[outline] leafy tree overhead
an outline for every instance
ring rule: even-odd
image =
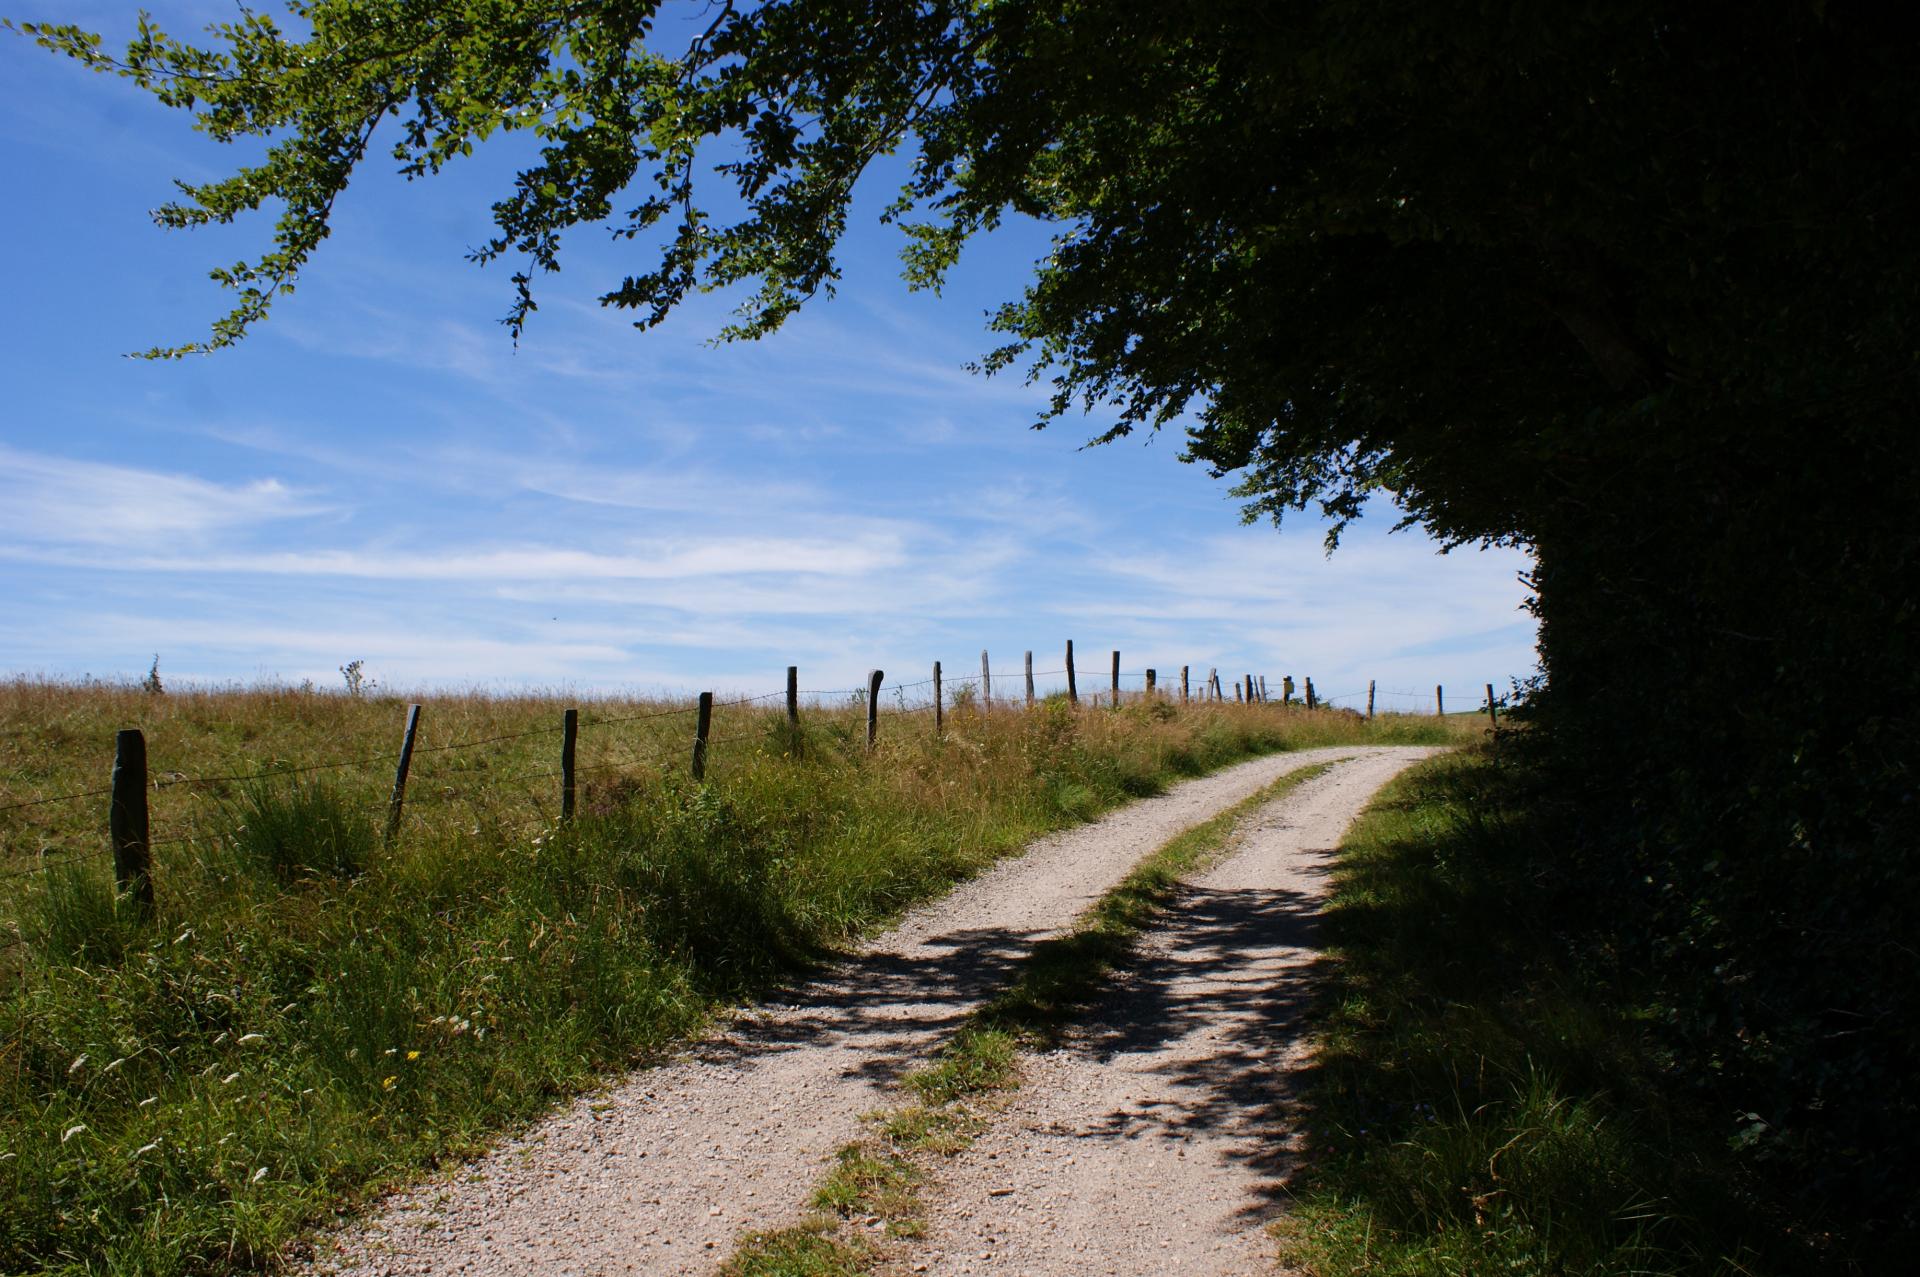
[[[1886,1086],[1915,1057],[1920,960],[1898,936],[1914,905],[1915,536],[1920,89],[1913,36],[1891,5],[1608,0],[1512,7],[1443,0],[775,0],[707,5],[685,47],[664,48],[655,0],[288,0],[285,22],[250,12],[192,45],[142,23],[123,51],[57,22],[19,28],[93,68],[129,77],[218,139],[266,138],[265,157],[158,210],[161,225],[182,228],[278,207],[273,250],[215,274],[237,303],[190,352],[229,345],[262,319],[324,240],[333,202],[374,151],[423,178],[503,132],[530,131],[542,150],[493,207],[496,233],[474,256],[516,263],[507,327],[522,330],[569,231],[598,226],[634,243],[635,269],[603,297],[650,327],[697,289],[748,287],[732,336],[762,336],[832,283],[854,187],[879,156],[903,151],[910,174],[887,215],[904,232],[906,279],[936,287],[969,239],[1014,211],[1056,226],[1055,248],[994,321],[1005,340],[982,363],[1051,380],[1051,417],[1090,407],[1111,435],[1184,423],[1190,459],[1236,476],[1252,517],[1317,507],[1341,524],[1378,490],[1443,539],[1531,546],[1547,682],[1533,748],[1558,776],[1582,844],[1563,866],[1619,900],[1624,942],[1656,982],[1676,1060],[1766,1158],[1817,1169],[1816,1186],[1910,1227],[1920,1106]]]

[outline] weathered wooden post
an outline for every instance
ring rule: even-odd
[[[1065,654],[1065,671],[1067,682],[1067,688],[1070,704],[1078,706],[1073,640],[1069,639],[1066,643]]]
[[[1224,700],[1223,691],[1218,672],[1217,667],[1210,667],[1208,678],[1208,685],[1211,691],[1212,698],[1216,703]]]
[[[1024,658],[1025,684],[1025,703],[1030,708],[1035,702],[1035,687],[1033,663],[1033,654],[1031,650],[1026,650]]]
[[[875,748],[877,737],[878,698],[883,678],[883,670],[875,669],[868,675],[867,700],[867,722],[866,726],[867,738],[867,748],[870,753]]]
[[[148,769],[145,737],[138,728],[117,731],[114,762],[112,767],[109,824],[117,888],[143,917],[151,914],[155,905],[151,873],[150,825],[147,792]]]
[[[1156,694],[1157,670],[1151,667],[1145,671],[1145,688],[1147,699],[1152,700]]]
[[[799,721],[798,706],[798,667],[790,664],[787,668],[786,681],[786,708],[790,728],[797,730]]]
[[[983,649],[981,655],[981,711],[984,716],[990,709],[991,703],[991,681],[988,651]]]
[[[942,663],[936,660],[933,664],[932,678],[935,703],[935,724],[937,737],[942,733],[944,712],[943,703],[942,672]]]
[[[1283,706],[1290,706],[1295,689],[1295,682],[1291,674],[1282,677]]]
[[[414,749],[421,710],[419,703],[410,706],[403,737],[402,746],[395,773],[384,836],[386,843],[390,844],[396,836],[402,821],[405,789],[410,768],[411,755]]]
[[[1240,681],[1236,680],[1236,704],[1245,704],[1244,687]]]
[[[1114,708],[1118,708],[1120,701],[1120,676],[1121,654],[1119,650],[1113,650],[1111,654],[1111,688],[1112,704]]]
[[[1491,726],[1497,726],[1497,717],[1496,704],[1493,685],[1489,682],[1486,686],[1487,702],[1487,710]]]
[[[1366,715],[1369,721],[1375,717],[1375,680],[1370,679],[1368,684],[1367,707]]]
[[[563,715],[563,733],[561,753],[562,792],[561,799],[561,821],[566,822],[573,820],[576,804],[576,754],[578,723],[578,708],[568,708]]]
[[[1269,699],[1267,685],[1267,681],[1264,675],[1258,676],[1258,686],[1259,698],[1261,703],[1267,703]]]
[[[1244,674],[1245,694],[1245,701],[1250,704],[1254,702],[1254,683],[1252,674]]]
[[[1437,684],[1435,690],[1436,696],[1435,700],[1436,706],[1436,716],[1444,716],[1443,686]]]
[[[692,777],[696,782],[703,781],[706,769],[713,702],[713,692],[706,691],[699,693],[696,726],[696,734],[693,748],[691,766]]]
[[[1312,679],[1308,676],[1305,680],[1306,709],[1313,710],[1318,707],[1318,700]]]
[[[1190,700],[1189,673],[1189,666],[1183,665],[1180,672],[1180,694],[1182,703],[1187,704]]]

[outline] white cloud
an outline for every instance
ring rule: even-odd
[[[889,537],[856,542],[763,538],[722,538],[697,542],[640,544],[619,555],[532,545],[468,552],[349,549],[280,552],[118,555],[110,559],[82,555],[29,553],[0,546],[0,557],[89,569],[229,575],[347,577],[374,580],[456,581],[514,581],[657,580],[779,573],[834,577],[875,573],[901,564],[903,548]]]
[[[0,535],[28,544],[111,545],[133,551],[176,542],[198,543],[215,534],[253,526],[332,513],[334,508],[271,477],[225,485],[195,477],[20,451],[0,443]]]

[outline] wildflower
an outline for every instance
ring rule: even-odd
[[[382,1090],[391,1091],[397,1085],[397,1077],[390,1075],[382,1080]]]
[[[410,1050],[405,1054],[408,1061],[414,1061],[419,1060],[421,1053],[418,1049]]]

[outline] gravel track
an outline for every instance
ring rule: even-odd
[[[1392,775],[1437,750],[1398,748],[1345,751],[1357,756],[1262,809],[1229,859],[1192,881],[1143,944],[1141,954],[1059,1049],[1025,1059],[1023,1086],[972,1147],[941,1170],[930,1200],[928,1236],[893,1258],[887,1271],[905,1274],[1147,1277],[1160,1274],[1236,1277],[1277,1272],[1267,1225],[1284,1209],[1284,1182],[1295,1156],[1287,1115],[1303,1054],[1302,1014],[1311,991],[1314,919],[1325,891],[1325,865],[1353,819]]]
[[[1294,770],[1357,754],[1406,753],[1345,746],[1272,755],[1230,767],[1043,840],[907,917],[847,964],[746,1015],[673,1062],[632,1074],[576,1102],[452,1175],[390,1197],[368,1218],[323,1241],[315,1269],[327,1274],[693,1274],[711,1272],[743,1230],[783,1225],[800,1215],[829,1154],[860,1132],[859,1115],[887,1104],[894,1079],[927,1057],[979,1002],[1007,982],[1011,968],[1035,941],[1060,932],[1158,845]]]

